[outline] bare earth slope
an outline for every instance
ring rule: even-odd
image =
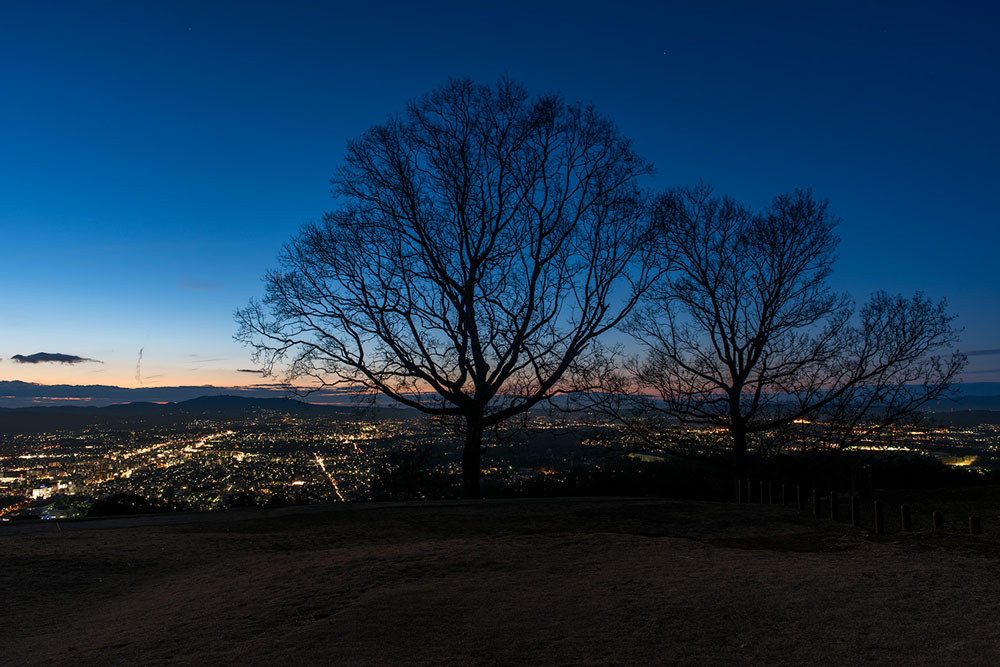
[[[784,508],[644,500],[588,499],[331,506],[281,511],[254,511],[24,526],[0,525],[0,663],[7,665],[75,664],[80,665],[522,665],[526,664],[633,665],[827,664],[832,665],[1000,665],[1000,542],[990,537],[912,535],[877,538]]]

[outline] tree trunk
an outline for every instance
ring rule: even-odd
[[[729,428],[733,441],[733,449],[732,456],[734,475],[739,479],[744,479],[746,474],[747,432],[741,408],[742,384],[736,384],[729,394]]]
[[[481,497],[480,481],[481,469],[481,455],[483,428],[476,420],[466,419],[466,433],[463,454],[463,498],[468,499],[477,499]]]
[[[743,479],[745,476],[747,464],[746,465],[747,449],[747,434],[745,430],[741,428],[732,428],[731,433],[733,440],[733,461],[734,473],[738,479]]]

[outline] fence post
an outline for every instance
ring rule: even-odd
[[[814,485],[812,492],[812,508],[814,516],[819,516],[819,493],[818,489]]]
[[[903,503],[900,508],[901,532],[912,532],[912,524],[910,507]]]
[[[762,479],[759,483],[759,504],[765,504],[765,498],[764,493],[765,487],[765,483]]]
[[[787,484],[783,482],[781,485],[781,502],[782,506],[787,506]]]
[[[874,500],[874,532],[878,535],[884,534],[885,527],[884,522],[884,517],[883,504],[881,500]]]
[[[774,504],[773,483],[772,481],[768,481],[768,504]]]
[[[833,521],[839,521],[839,497],[837,492],[833,490],[829,491],[830,513],[830,519]]]
[[[940,532],[943,527],[943,515],[937,511],[932,511],[932,528],[934,532]]]
[[[982,531],[980,517],[975,515],[969,516],[969,527],[970,535],[979,535]]]
[[[801,512],[804,508],[804,502],[801,485],[796,485],[796,495],[797,509]]]
[[[853,527],[860,527],[861,523],[861,507],[860,496],[856,495],[851,495],[851,521]]]

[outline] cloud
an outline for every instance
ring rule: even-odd
[[[1000,349],[985,349],[981,350],[975,350],[963,353],[967,356],[979,356],[996,355],[1000,354]]]
[[[52,363],[75,364],[86,362],[104,363],[98,360],[80,357],[81,356],[59,353],[50,353],[40,352],[29,355],[24,355],[18,354],[11,357],[12,360],[19,363],[35,364],[42,363]]]
[[[264,371],[256,369],[244,369],[240,368],[235,370],[238,372],[247,373],[264,374]]]
[[[200,279],[190,276],[186,276],[177,281],[177,286],[182,289],[192,291],[213,291],[222,289],[221,285],[213,281]]]

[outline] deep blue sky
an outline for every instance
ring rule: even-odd
[[[560,91],[568,98],[590,100],[611,117],[659,169],[650,186],[667,187],[704,181],[756,205],[794,187],[812,187],[843,220],[835,285],[862,299],[877,288],[947,297],[965,329],[961,347],[968,351],[1000,349],[998,175],[1000,101],[997,12],[991,3],[818,3],[784,2],[517,3],[427,2],[374,3],[36,2],[0,4],[0,286],[0,379],[135,385],[138,351],[143,348],[142,384],[244,383],[249,354],[232,341],[232,311],[261,292],[260,277],[295,230],[329,206],[328,182],[348,140],[452,75],[491,81],[507,73],[535,92]],[[41,351],[75,354],[105,363],[15,365],[8,357]],[[973,372],[1000,368],[1000,353],[970,356]],[[967,380],[998,380],[1000,372],[967,374]]]

